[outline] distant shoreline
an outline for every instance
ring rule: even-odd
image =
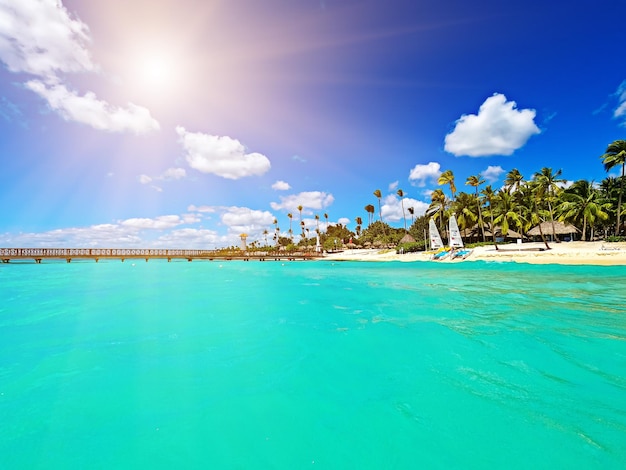
[[[559,243],[549,242],[550,250],[546,250],[543,243],[531,243],[499,245],[499,251],[492,245],[474,248],[471,254],[465,260],[453,259],[444,259],[440,261],[431,260],[432,252],[423,252],[403,254],[397,254],[395,250],[365,249],[344,250],[340,253],[329,253],[324,256],[322,260],[351,261],[390,261],[413,262],[456,263],[479,261],[512,262],[535,264],[590,265],[608,266],[626,265],[626,243],[587,242],[577,241]]]

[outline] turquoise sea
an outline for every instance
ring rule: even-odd
[[[442,265],[434,263],[284,262],[177,262],[113,261],[0,265],[0,469],[126,469],[149,468],[273,469],[556,468],[613,469],[626,468],[626,267],[541,266],[507,263],[470,262]]]

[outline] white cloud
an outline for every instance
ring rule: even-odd
[[[489,183],[493,183],[499,179],[501,174],[506,171],[500,166],[489,166],[480,173]]]
[[[73,91],[68,90],[65,85],[58,83],[51,83],[45,84],[39,80],[32,80],[26,83],[26,87],[39,95],[47,101],[49,106],[67,120],[86,124],[96,129],[114,132],[122,132],[129,131],[139,135],[159,129],[159,124],[150,114],[149,109],[129,103],[127,109],[114,107],[104,101],[98,99],[94,93],[88,92],[82,96]]]
[[[75,72],[92,71],[98,69],[92,61],[87,46],[91,42],[88,26],[79,19],[73,18],[59,0],[0,0],[0,58],[12,72],[25,72],[33,75],[45,77],[55,75],[59,72]]]
[[[351,223],[351,220],[348,218],[342,217],[338,219],[337,223],[342,225],[347,226]]]
[[[281,203],[271,202],[270,205],[274,210],[284,210],[293,212],[297,211],[297,207],[301,205],[305,209],[305,213],[312,213],[309,209],[314,210],[320,210],[331,205],[334,201],[333,195],[318,191],[312,191],[281,197],[280,196]]]
[[[141,184],[149,184],[155,180],[162,180],[167,181],[171,180],[184,178],[186,175],[186,170],[182,168],[169,168],[160,175],[155,177],[154,178],[148,175],[143,174],[139,175],[138,179]],[[154,184],[150,187],[159,192],[164,191],[161,187]]]
[[[49,106],[66,120],[79,122],[101,130],[116,132],[132,132],[140,134],[160,129],[159,125],[146,108],[129,103],[126,108],[115,107],[102,100],[97,99],[94,93],[88,92],[82,96],[65,85],[62,75],[70,73],[99,72],[99,67],[92,61],[88,47],[91,41],[88,26],[79,19],[71,16],[60,0],[0,0],[0,60],[5,63],[11,72],[28,74],[38,77],[25,83],[25,87],[46,100]]]
[[[516,150],[524,146],[531,136],[541,132],[534,122],[536,111],[531,109],[517,110],[515,101],[507,101],[504,95],[497,93],[486,99],[481,106],[477,115],[464,115],[457,121],[454,130],[445,137],[445,150],[457,156],[466,155],[472,157],[477,157],[495,155],[510,155]]]
[[[229,238],[218,235],[214,230],[190,228],[181,228],[183,229],[174,230],[161,236],[152,243],[152,246],[156,248],[178,248],[183,247],[186,249],[214,249],[219,246],[224,246]]]
[[[114,224],[103,224],[87,227],[58,229],[45,232],[36,233],[0,234],[0,242],[3,246],[16,247],[24,246],[31,247],[51,247],[66,248],[89,247],[127,247],[138,246],[142,240],[137,234]]]
[[[168,168],[159,178],[159,179],[168,180],[175,180],[184,178],[186,175],[186,170],[183,168]]]
[[[179,141],[187,153],[186,158],[189,166],[203,173],[212,173],[221,177],[235,180],[246,176],[261,175],[267,172],[271,167],[269,159],[260,153],[246,153],[245,147],[237,140],[226,136],[222,137],[198,132],[187,132],[183,126],[177,126],[176,131],[180,137]]]
[[[182,224],[184,222],[179,215],[166,215],[164,216],[159,216],[155,218],[133,218],[120,221],[120,225],[131,229],[140,230],[149,229],[160,230],[169,229]]]
[[[616,93],[618,97],[618,101],[619,103],[617,107],[614,112],[614,118],[626,118],[626,80],[620,84]],[[620,124],[626,128],[626,119]]]
[[[398,188],[399,182],[400,181],[396,181],[391,183],[390,183],[388,187],[388,191],[390,192],[394,192]]]
[[[151,186],[150,187],[158,192],[162,192],[162,188],[156,185],[152,184],[153,178],[147,175],[143,174],[140,174],[138,178],[139,182],[144,185],[151,184]]]
[[[181,216],[182,224],[189,224],[187,225],[198,223],[202,220],[197,214],[193,214],[189,213],[188,214],[184,214]]]
[[[422,187],[425,186],[427,181],[430,180],[436,182],[440,175],[441,175],[440,164],[435,162],[429,162],[427,165],[417,164],[410,172],[408,179],[413,182],[418,186]]]
[[[207,134],[187,132],[182,126],[177,126],[176,131],[179,136],[179,140],[185,151],[187,161],[192,168],[204,173],[211,173],[229,179],[237,179],[248,176],[265,174],[272,165],[267,157],[259,153],[246,153],[246,149],[238,140],[225,136],[216,136]]]
[[[199,222],[199,218],[192,214],[186,214],[181,217],[173,215],[157,217],[153,219],[128,219],[115,224],[102,224],[85,227],[79,227],[59,229],[38,233],[0,234],[0,246],[19,247],[25,246],[30,247],[87,248],[91,247],[112,248],[128,248],[137,247],[141,248],[200,249],[212,249],[218,246],[226,246],[231,240],[226,236],[219,236],[216,231],[196,228],[182,228],[160,233],[164,229],[172,228],[179,225]],[[154,234],[160,234],[155,239]]]
[[[404,222],[402,204],[404,205],[404,211],[407,222],[407,227],[411,222],[411,215],[408,210],[411,206],[414,210],[414,214],[416,217],[424,214],[429,205],[430,204],[407,197],[401,199],[392,194],[391,195],[386,196],[381,207],[382,217],[385,222],[396,222],[400,221]],[[375,220],[377,220],[377,212],[375,215]]]
[[[291,187],[287,182],[280,180],[278,180],[271,186],[273,190],[283,191],[291,189]]]
[[[201,206],[189,205],[187,209],[188,211],[206,213],[212,213],[216,212],[215,208],[211,206],[207,206],[205,205]]]
[[[270,230],[274,220],[274,216],[269,212],[250,209],[251,208],[232,206],[234,207],[228,207],[221,217],[222,223],[228,227],[231,236],[237,236],[242,233],[246,233],[252,239],[260,237],[266,229],[271,232]]]

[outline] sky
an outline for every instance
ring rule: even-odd
[[[282,236],[291,228],[299,235],[300,215],[311,232],[339,222],[354,231],[358,216],[367,224],[366,204],[379,205],[373,191],[380,189],[383,220],[395,227],[404,227],[402,205],[423,216],[436,187],[439,174],[452,169],[458,191],[474,192],[465,182],[470,175],[479,175],[495,189],[501,188],[507,172],[516,167],[527,180],[544,167],[561,170],[563,179],[600,181],[607,176],[600,158],[611,141],[626,138],[626,30],[614,20],[626,15],[626,0],[567,1],[333,0],[0,0],[0,247],[125,247],[207,249],[239,245],[239,234],[246,233],[249,241],[272,244],[276,218]]]

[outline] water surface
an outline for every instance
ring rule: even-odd
[[[1,265],[0,272],[0,464],[4,468],[398,468],[624,468],[626,459],[626,268],[476,262],[441,265],[428,263],[288,262],[127,262],[114,261]]]

